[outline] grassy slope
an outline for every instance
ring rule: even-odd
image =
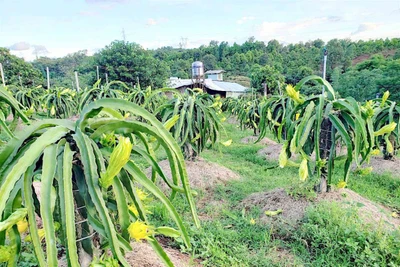
[[[241,139],[252,134],[250,130],[242,131],[237,129],[236,125],[225,123],[226,135],[223,139],[234,139],[231,146],[203,152],[201,156],[207,160],[224,166],[240,174],[241,180],[231,181],[227,185],[215,187],[212,193],[208,192],[199,210],[199,214],[204,218],[201,231],[192,227],[191,231],[194,256],[203,259],[204,266],[294,266],[305,265],[320,266],[335,266],[335,253],[313,255],[305,248],[303,243],[295,240],[279,240],[279,229],[272,229],[268,226],[256,223],[255,225],[249,224],[252,218],[259,218],[261,211],[256,207],[250,211],[245,213],[239,205],[242,200],[252,193],[267,191],[277,188],[289,188],[295,185],[301,186],[299,181],[297,168],[267,168],[277,164],[272,162],[268,162],[256,154],[264,145],[239,143]],[[366,176],[358,176],[354,175],[350,176],[349,188],[368,198],[394,208],[400,209],[400,180],[387,176],[371,174]],[[157,219],[159,223],[164,225],[172,223],[165,212],[158,210],[153,214],[160,214]],[[336,171],[334,181],[338,182],[341,176],[339,163]],[[187,209],[179,197],[174,202],[182,209]],[[291,257],[282,256],[282,249],[291,251]],[[307,188],[302,187],[300,193],[308,193]],[[190,221],[190,217],[185,213],[186,220]],[[356,229],[356,232],[363,232],[363,229]],[[325,236],[325,232],[317,234]]]
[[[257,151],[265,146],[257,144],[243,144],[239,142],[244,137],[252,135],[252,131],[242,131],[232,124],[225,123],[226,135],[226,139],[233,139],[233,144],[228,147],[222,147],[220,151],[210,150],[206,151],[201,155],[206,159],[229,168],[240,174],[244,179],[237,182],[232,182],[231,186],[240,188],[238,194],[244,197],[250,193],[270,190],[279,187],[287,187],[294,183],[299,183],[297,177],[298,177],[297,168],[271,169],[266,169],[275,165],[277,163],[268,162],[263,158],[257,155]],[[349,188],[367,198],[398,210],[400,211],[400,180],[387,174],[383,175],[372,173],[371,174],[362,176],[355,174],[351,174],[349,181]],[[335,184],[342,179],[342,163],[338,163],[335,168],[333,181]],[[273,139],[272,135],[268,137]]]

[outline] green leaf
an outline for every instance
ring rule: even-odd
[[[23,198],[25,202],[25,206],[27,207],[28,219],[30,236],[34,249],[34,251],[40,267],[44,267],[47,266],[45,259],[44,253],[41,247],[41,241],[38,232],[38,228],[36,220],[35,211],[32,194],[33,194],[32,188],[33,170],[35,166],[31,165],[25,173],[24,175],[23,192]]]
[[[41,181],[40,211],[46,238],[46,246],[47,260],[48,266],[58,266],[58,262],[57,257],[58,256],[56,244],[57,244],[55,233],[55,229],[53,217],[52,196],[53,181],[55,176],[56,171],[57,153],[57,145],[50,145],[44,150],[43,163]]]
[[[24,218],[26,217],[27,213],[27,209],[25,208],[20,208],[15,211],[6,219],[5,220],[0,222],[0,232],[7,230]]]
[[[41,155],[45,147],[52,144],[58,140],[66,134],[68,129],[64,127],[59,126],[51,129],[42,134],[39,138],[36,139],[29,148],[19,160],[12,166],[11,170],[4,179],[1,185],[0,190],[1,199],[0,197],[0,214],[2,214],[5,208],[5,204],[12,189],[15,184],[21,176],[25,173],[29,166],[32,166],[33,162]]]
[[[329,100],[334,100],[335,98],[335,94],[334,90],[331,85],[327,81],[320,77],[315,75],[311,75],[304,78],[297,83],[295,87],[294,87],[296,91],[299,91],[304,84],[311,80],[315,81],[322,85],[327,89],[328,97]]]
[[[347,149],[347,159],[345,163],[344,172],[344,181],[347,182],[348,177],[350,169],[350,166],[353,159],[352,153],[353,149],[353,145],[352,144],[351,139],[345,127],[338,117],[332,114],[328,116],[333,125],[340,135],[345,142]]]
[[[169,153],[168,158],[170,162],[171,169],[174,173],[175,168],[175,164],[177,164],[179,174],[192,214],[194,220],[197,227],[201,226],[197,214],[196,209],[189,185],[188,178],[183,156],[178,145],[169,132],[164,128],[163,124],[156,119],[153,115],[137,105],[120,99],[102,99],[88,105],[82,112],[80,118],[77,122],[78,127],[83,130],[88,123],[87,119],[96,115],[101,108],[106,107],[123,110],[141,117],[149,122],[155,129],[156,137],[159,142],[164,141],[166,152]],[[137,122],[136,125],[140,125]]]
[[[99,175],[97,169],[96,158],[92,149],[89,137],[83,134],[79,128],[77,128],[76,133],[73,137],[75,140],[79,149],[81,155],[81,159],[84,169],[84,173],[86,180],[88,191],[90,197],[89,201],[93,202],[97,212],[99,214],[102,224],[102,228],[104,228],[104,233],[107,238],[112,252],[123,266],[129,266],[122,254],[120,250],[119,243],[114,225],[112,222],[105,203],[102,197],[102,194],[99,185]]]
[[[180,232],[174,229],[175,228],[167,227],[157,227],[155,231],[160,234],[164,235],[164,236],[176,238],[180,237]]]
[[[63,225],[65,225],[65,232],[67,251],[68,260],[70,265],[74,267],[80,267],[78,256],[78,252],[76,244],[76,238],[75,215],[75,204],[73,196],[72,175],[72,163],[74,152],[72,152],[70,148],[68,143],[64,146],[63,162],[63,166],[62,175],[60,175],[59,186],[60,200],[61,210],[64,214],[63,213],[64,220]]]

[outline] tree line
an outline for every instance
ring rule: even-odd
[[[266,43],[251,37],[242,44],[213,41],[206,45],[190,49],[164,47],[152,50],[147,50],[135,43],[120,41],[115,41],[91,56],[87,55],[86,51],[80,51],[61,58],[40,57],[31,63],[26,62],[14,56],[5,48],[0,48],[0,60],[3,64],[7,83],[26,86],[45,84],[46,67],[49,67],[51,81],[54,86],[74,87],[74,71],[78,71],[81,87],[91,86],[97,79],[96,66],[99,66],[99,76],[104,80],[107,72],[109,80],[117,80],[122,81],[132,86],[142,86],[163,87],[169,77],[190,78],[190,69],[192,61],[201,60],[204,64],[205,70],[222,69],[226,71],[226,80],[235,81],[263,92],[263,83],[266,83],[270,93],[277,93],[280,84],[295,84],[304,77],[312,74],[321,75],[322,71],[322,61],[324,48],[328,49],[327,74],[327,80],[332,83],[342,97],[351,96],[360,101],[372,98],[386,90],[391,90],[394,99],[400,100],[400,38],[371,40],[367,41],[352,41],[348,39],[332,39],[326,43],[319,39],[313,41],[284,45],[273,39]],[[319,93],[319,86],[309,86],[304,89],[305,94]]]

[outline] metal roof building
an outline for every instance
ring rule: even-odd
[[[201,81],[203,87],[207,93],[214,95],[218,94],[222,97],[233,97],[235,98],[245,93],[249,89],[236,83],[220,81],[216,80],[209,79],[205,79]],[[195,81],[190,79],[179,79],[174,77],[170,78],[168,86],[182,91],[187,88],[193,88],[195,84]]]
[[[223,81],[223,73],[226,71],[222,70],[210,70],[204,73],[207,77],[209,79],[215,80],[218,81]]]

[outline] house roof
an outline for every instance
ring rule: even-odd
[[[230,82],[218,81],[213,80],[209,79],[205,79],[204,82],[204,86],[212,90],[216,91],[231,92],[235,92],[244,93],[247,89],[247,88],[239,84]],[[183,87],[187,87],[193,84],[193,81],[190,79],[170,79],[169,82],[169,86],[176,89],[179,88]]]
[[[193,84],[193,81],[190,79],[175,79],[170,78],[168,86],[176,89],[182,87],[189,86]]]
[[[217,81],[213,81],[211,82],[223,90],[220,90],[212,89],[218,91],[237,92],[245,92],[248,88],[245,87],[239,84],[231,82]]]
[[[224,70],[210,70],[206,72],[204,73],[206,74],[219,74],[225,72]]]

